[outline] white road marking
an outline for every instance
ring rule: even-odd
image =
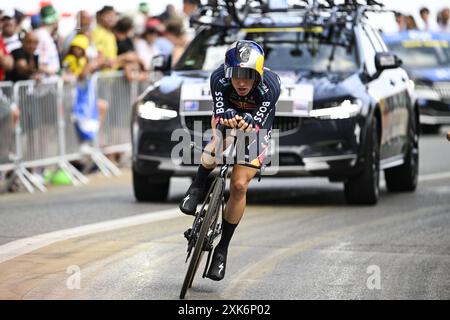
[[[147,213],[124,218],[116,219],[77,227],[73,228],[56,231],[27,238],[17,240],[0,246],[0,263],[4,262],[57,242],[97,233],[109,231],[145,224],[162,221],[184,216],[177,208]]]
[[[435,173],[423,175],[419,176],[419,182],[423,182],[439,180],[450,179],[450,172],[442,172],[440,173]]]
[[[57,242],[97,233],[109,231],[145,224],[172,219],[183,216],[178,208],[175,208],[166,210],[147,213],[119,219],[110,220],[98,223],[90,224],[73,228],[56,231],[27,238],[17,240],[0,246],[0,263],[4,262]],[[423,175],[419,176],[419,182],[424,182],[447,179],[450,179],[450,172],[442,172]]]

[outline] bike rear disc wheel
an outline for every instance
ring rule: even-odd
[[[191,287],[196,272],[199,266],[203,251],[203,247],[205,242],[205,239],[211,226],[211,221],[214,221],[214,216],[217,214],[221,204],[221,198],[223,194],[223,183],[219,178],[214,181],[214,186],[211,193],[211,196],[207,210],[200,229],[199,236],[196,242],[194,249],[188,268],[183,284],[180,295],[180,299],[184,299],[187,289]]]

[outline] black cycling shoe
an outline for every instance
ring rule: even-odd
[[[185,195],[182,201],[179,206],[180,210],[185,214],[190,215],[195,215],[195,213],[197,206],[202,200],[204,194],[203,189],[204,188],[198,187],[194,187],[191,185]]]
[[[210,279],[215,281],[219,281],[223,279],[225,275],[226,261],[226,254],[219,251],[215,250],[212,259],[212,261],[207,274],[206,277]]]

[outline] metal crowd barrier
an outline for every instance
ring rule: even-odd
[[[13,103],[12,95],[13,96],[13,82],[0,82],[0,171],[8,171],[14,169],[15,157],[16,153],[15,138],[15,130],[12,117],[11,106]]]
[[[29,192],[34,192],[33,185],[41,191],[46,191],[45,185],[30,172],[33,168],[46,167],[54,164],[64,170],[73,184],[76,185],[87,182],[87,178],[74,168],[65,157],[64,134],[64,118],[61,100],[62,90],[62,79],[57,79],[50,79],[37,82],[33,80],[27,81],[20,81],[14,84],[14,101],[18,105],[20,112],[20,121],[16,127],[17,156],[19,163],[16,167],[16,174]]]
[[[131,105],[130,101],[134,101],[138,96],[138,82],[129,82],[124,76],[122,72],[115,72],[113,73],[98,73],[96,79],[97,92],[98,98],[102,99],[107,102],[108,107],[104,123],[101,126],[98,138],[98,145],[105,154],[120,152],[129,152],[131,148],[130,141],[130,131]]]
[[[72,110],[76,97],[77,81],[72,81],[63,84],[62,97],[63,121],[64,130],[62,143],[64,151],[63,152],[65,159],[69,161],[79,160],[89,156],[104,175],[108,177],[112,175],[120,175],[121,173],[119,169],[110,161],[105,157],[99,149],[94,146],[86,144],[82,144],[75,129],[75,123],[74,118],[72,115]]]
[[[127,81],[122,72],[96,73],[92,79],[96,87],[98,98],[105,100],[108,106],[105,119],[101,126],[95,142],[91,145],[81,143],[76,132],[72,115],[72,110],[76,97],[76,82],[63,83],[62,78],[37,82],[36,81],[0,82],[0,172],[13,171],[29,192],[34,192],[34,187],[44,192],[46,189],[43,183],[34,177],[32,170],[37,167],[58,166],[66,172],[74,185],[88,182],[87,178],[69,163],[70,161],[79,160],[89,156],[105,176],[118,175],[122,172],[103,154],[129,152],[131,148],[131,140],[129,127],[132,103],[147,84]],[[11,104],[16,104],[20,111],[20,121],[14,126],[11,115]]]

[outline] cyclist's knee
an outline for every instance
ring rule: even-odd
[[[215,157],[213,157],[210,155],[206,154],[202,154],[201,158],[201,162],[202,166],[206,168],[207,169],[214,169],[217,165]]]
[[[231,194],[236,197],[244,196],[246,193],[248,189],[249,181],[245,180],[247,179],[240,178],[236,178],[238,179],[232,179],[230,184]]]

